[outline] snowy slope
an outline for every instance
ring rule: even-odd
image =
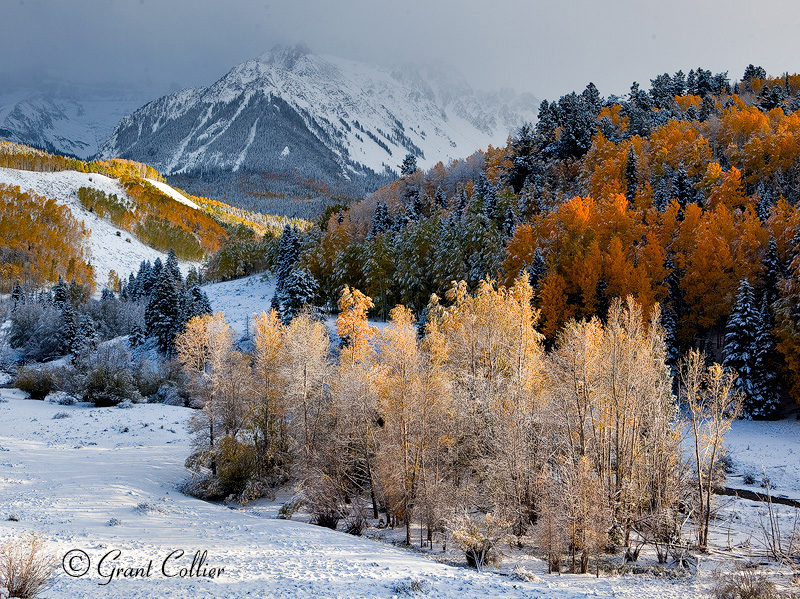
[[[259,274],[248,277],[231,281],[204,285],[203,290],[208,296],[213,312],[224,312],[227,321],[240,335],[244,334],[249,320],[250,333],[252,333],[252,327],[253,315],[270,310],[270,304],[275,288],[274,281],[263,275]]]
[[[114,225],[82,207],[76,194],[81,187],[95,188],[109,194],[115,194],[120,198],[127,198],[125,191],[118,181],[100,174],[71,171],[53,172],[49,173],[0,168],[0,184],[16,186],[42,196],[54,199],[59,203],[68,206],[77,220],[82,221],[91,232],[87,242],[90,253],[89,262],[95,267],[95,278],[98,285],[104,285],[108,279],[109,270],[115,270],[120,277],[136,272],[142,259],[153,261],[158,257],[164,258],[164,254],[140,242],[130,233],[117,229]],[[193,263],[181,263],[182,270],[186,273]],[[169,188],[176,195],[180,195],[176,190]]]
[[[237,66],[209,88],[189,89],[155,100],[123,119],[100,151],[101,157],[121,157],[146,161],[168,175],[214,170],[229,173],[250,172],[299,173],[302,178],[329,181],[356,181],[397,169],[407,153],[415,154],[421,167],[467,156],[492,144],[501,146],[520,123],[536,118],[536,99],[529,95],[517,95],[508,90],[490,95],[474,91],[460,75],[442,69],[384,68],[329,56],[314,55],[302,46],[279,48]]]
[[[126,411],[118,408],[95,409],[22,399],[18,391],[0,389],[0,438],[0,541],[29,530],[41,534],[59,561],[70,550],[84,551],[94,565],[83,577],[68,577],[60,567],[53,587],[44,595],[51,599],[97,598],[300,597],[398,597],[397,586],[415,579],[429,583],[428,598],[532,597],[572,599],[589,595],[599,597],[690,598],[698,595],[703,582],[666,580],[647,577],[542,576],[538,582],[523,582],[506,576],[450,566],[400,548],[301,523],[270,518],[263,509],[232,509],[184,496],[175,489],[187,476],[183,463],[191,448],[184,424],[191,410],[154,404],[136,405]],[[186,555],[167,564],[167,573],[172,565],[188,567],[196,551],[207,551],[207,566],[226,569],[219,578],[164,577],[160,568],[167,554],[182,549]],[[115,549],[121,551],[114,567],[145,567],[150,559],[155,564],[150,578],[107,580],[96,571],[99,558]],[[6,520],[13,513],[19,522]],[[57,412],[67,415],[54,420]],[[120,522],[110,527],[111,518]]]
[[[169,185],[153,179],[145,179],[151,184],[170,197],[183,204],[195,209],[201,209],[198,205],[187,198],[182,194]]]

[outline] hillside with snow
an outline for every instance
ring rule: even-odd
[[[164,258],[164,253],[145,245],[132,234],[116,227],[111,223],[84,208],[78,199],[78,190],[82,187],[92,188],[122,199],[128,199],[126,192],[117,180],[97,173],[83,173],[75,171],[38,172],[4,168],[0,168],[0,184],[18,187],[23,191],[29,190],[38,195],[54,199],[57,203],[67,206],[78,221],[82,221],[90,233],[86,241],[89,254],[88,261],[94,268],[96,281],[99,287],[106,283],[110,271],[115,270],[120,277],[136,272],[142,260],[154,261],[158,257]],[[180,266],[185,273],[194,263],[183,262]],[[173,189],[169,188],[176,196],[180,196],[185,203],[189,201]]]
[[[443,69],[405,67],[393,69],[313,54],[302,45],[277,49],[239,65],[210,87],[186,90],[155,100],[123,119],[100,151],[101,158],[120,157],[148,162],[167,175],[197,177],[195,185],[226,190],[225,197],[254,198],[262,190],[282,192],[283,186],[313,188],[310,179],[333,188],[356,190],[374,189],[394,175],[406,154],[416,155],[419,166],[429,167],[441,161],[465,157],[491,144],[502,145],[517,126],[535,117],[537,105],[534,97],[511,92],[481,93],[472,89],[460,75]],[[272,173],[265,177],[252,177],[258,173]]]

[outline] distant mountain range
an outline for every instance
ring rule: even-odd
[[[151,101],[120,121],[98,151],[98,158],[122,157],[149,163],[191,193],[220,198],[238,205],[267,212],[307,216],[320,206],[309,204],[309,199],[337,195],[356,196],[373,190],[394,179],[405,155],[414,154],[422,168],[468,155],[491,144],[502,145],[515,128],[536,116],[537,100],[530,94],[517,94],[509,90],[493,93],[476,92],[460,74],[442,68],[412,67],[386,68],[312,53],[304,46],[278,47],[256,59],[238,65],[210,87],[186,89]],[[102,127],[86,127],[88,111],[97,109],[96,122],[107,122],[111,107],[87,106],[43,99],[19,104],[0,121],[0,136],[47,149],[84,156],[94,147],[91,143]],[[70,136],[67,124],[72,122],[76,134]],[[128,106],[120,101],[117,112]],[[305,200],[287,203],[288,198]]]
[[[110,136],[121,119],[135,110],[148,100],[147,96],[140,92],[119,85],[87,86],[70,84],[56,80],[50,80],[35,87],[29,83],[25,85],[12,85],[0,90],[0,139],[16,142],[51,152],[87,159],[96,154],[101,144]]]

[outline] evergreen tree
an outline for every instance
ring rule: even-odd
[[[401,176],[407,176],[412,174],[418,170],[416,157],[412,154],[408,153],[405,157],[400,167],[400,172]]]
[[[669,367],[671,376],[673,377],[674,385],[677,385],[678,379],[678,365],[680,357],[680,353],[677,341],[677,317],[671,306],[666,305],[662,308],[661,317],[661,323],[665,331],[666,360]]]
[[[61,303],[60,313],[61,315],[58,336],[58,354],[65,355],[74,352],[79,340],[79,325],[78,316],[72,304],[68,301]]]
[[[183,279],[178,265],[178,261],[175,253],[173,249],[170,249],[164,267],[170,275],[175,285],[179,287],[183,284]]]
[[[525,222],[530,220],[540,212],[540,201],[538,188],[532,183],[530,179],[527,179],[520,192],[517,204],[517,212],[520,221]]]
[[[63,313],[66,309],[67,304],[70,304],[69,299],[69,294],[68,289],[62,278],[59,279],[56,285],[53,289],[53,306]]]
[[[135,348],[139,347],[143,345],[146,339],[144,332],[138,324],[134,324],[130,333],[128,342],[131,348]]]
[[[144,291],[145,297],[149,297],[158,283],[163,268],[163,264],[160,258],[156,258],[143,287]]]
[[[181,319],[182,323],[181,332],[185,325],[191,318],[208,314],[212,314],[212,309],[208,298],[204,291],[198,286],[194,286],[186,292],[183,304]]]
[[[25,303],[25,295],[23,290],[19,282],[17,282],[14,287],[11,294],[12,306],[11,310],[13,311],[16,310],[17,306]]]
[[[369,235],[371,238],[391,230],[392,224],[387,205],[383,202],[379,202],[376,207]]]
[[[676,197],[682,209],[686,207],[692,200],[694,196],[694,191],[686,170],[682,164],[678,170],[674,178],[673,184],[673,188],[674,197]]]
[[[311,273],[306,268],[296,268],[291,271],[286,280],[279,299],[280,310],[279,314],[283,323],[288,325],[290,321],[302,311],[306,307],[313,307],[319,288],[319,284]]]
[[[187,289],[191,289],[196,286],[200,286],[200,277],[198,271],[193,265],[189,270],[186,277],[185,286]]]
[[[77,331],[69,351],[76,356],[85,357],[97,349],[98,335],[94,321],[87,314],[81,314],[78,319]]]
[[[539,283],[547,272],[547,265],[543,254],[540,248],[538,246],[534,252],[532,263],[528,266],[527,270],[529,274],[529,281],[531,286],[535,291],[537,288]]]
[[[629,202],[633,202],[637,189],[637,171],[636,156],[632,142],[629,148],[625,171],[626,191],[626,198]]]
[[[674,75],[672,81],[673,87],[672,92],[674,96],[684,96],[686,93],[687,84],[686,83],[686,77],[682,70],[678,70]]]
[[[736,385],[745,396],[745,413],[751,417],[762,415],[763,411],[762,381],[757,378],[759,374],[756,368],[756,362],[760,352],[758,341],[761,316],[755,305],[754,293],[748,281],[744,278],[740,283],[735,304],[725,329],[725,345],[723,351],[723,366],[735,369],[738,374]]]
[[[506,184],[513,189],[515,193],[519,193],[530,178],[534,175],[536,168],[536,141],[534,128],[530,123],[526,123],[521,126],[516,135],[512,140],[509,148],[511,153],[510,158],[511,164],[506,168],[505,180]]]
[[[762,293],[764,301],[771,306],[778,298],[778,284],[782,276],[782,269],[778,252],[777,243],[773,235],[770,238],[767,252],[762,260],[763,272],[763,289]]]
[[[148,335],[156,340],[158,350],[167,355],[172,355],[174,351],[174,338],[180,332],[181,324],[179,299],[179,294],[175,284],[167,269],[162,268],[157,282],[151,294],[145,312],[145,323]]]
[[[465,191],[462,187],[457,196],[455,215],[457,220],[461,220],[467,207],[468,203],[468,199]]]
[[[280,312],[280,299],[286,280],[298,259],[300,251],[300,243],[295,229],[286,223],[279,242],[276,269],[275,267],[276,283],[275,291],[270,306]]]
[[[434,197],[437,206],[442,209],[447,209],[447,197],[445,192],[441,186],[437,186],[437,188]]]
[[[769,305],[766,296],[762,300],[756,336],[756,354],[754,362],[755,377],[759,384],[761,400],[757,406],[752,407],[752,416],[767,418],[775,416],[780,406],[780,395],[777,374],[780,361],[776,347],[776,341],[772,332],[774,328],[774,319]]]

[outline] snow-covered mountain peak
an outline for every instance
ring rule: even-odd
[[[236,184],[225,183],[226,197],[274,180],[285,188],[298,180],[320,182],[326,190],[349,188],[349,193],[368,191],[386,182],[387,173],[394,174],[406,154],[416,155],[419,166],[426,167],[468,155],[491,144],[503,144],[516,127],[536,116],[537,101],[514,94],[487,94],[474,91],[460,73],[441,67],[402,66],[389,68],[326,55],[313,54],[303,43],[294,46],[273,48],[270,52],[236,66],[210,87],[183,91],[153,101],[122,121],[100,152],[101,158],[122,157],[147,162],[167,174],[210,178],[215,183],[235,175]],[[257,174],[257,182],[242,186],[242,180]],[[191,190],[191,183],[181,182]]]

